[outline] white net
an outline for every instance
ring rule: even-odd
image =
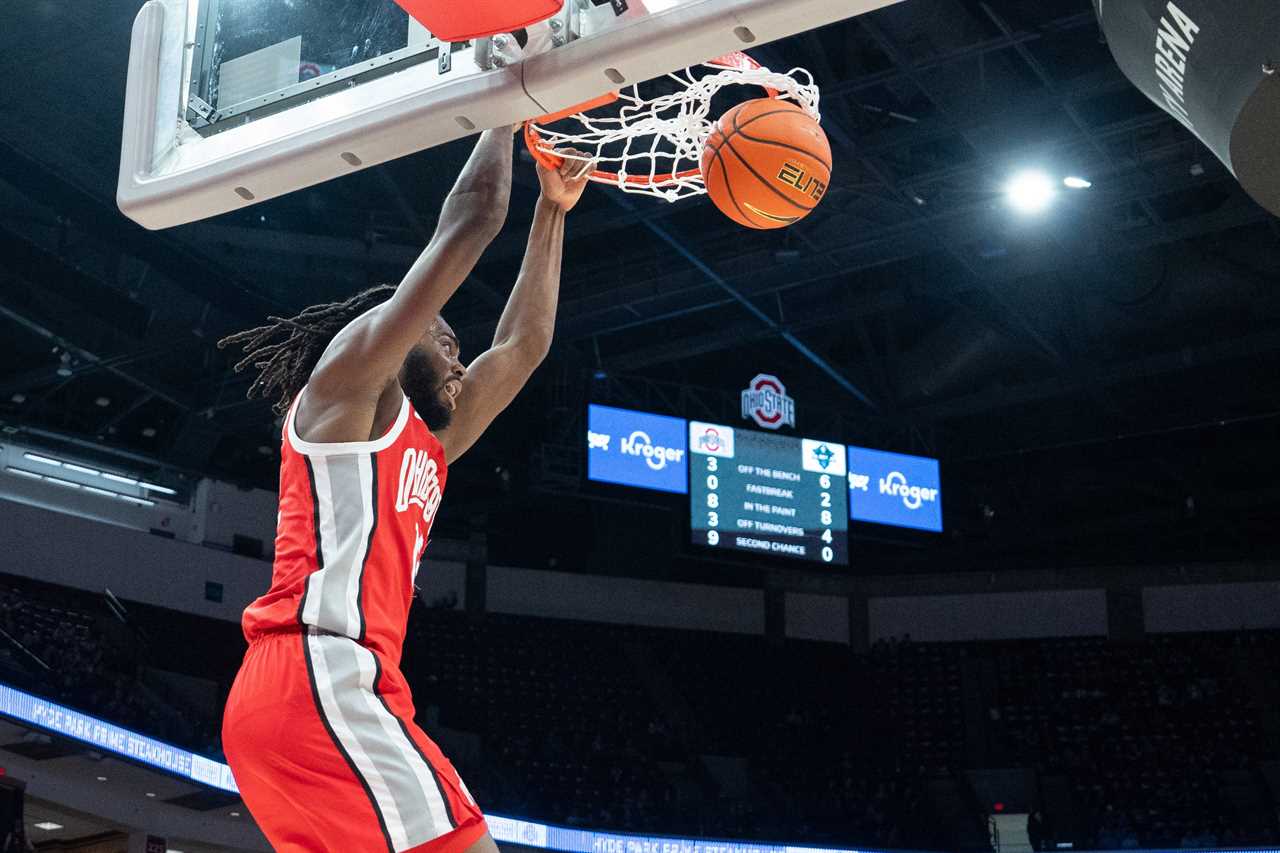
[[[554,128],[532,122],[527,140],[536,153],[596,163],[590,179],[628,192],[656,196],[671,202],[706,192],[699,167],[704,145],[716,124],[709,116],[714,95],[730,85],[750,85],[764,88],[770,95],[792,101],[816,120],[820,120],[819,92],[810,73],[798,67],[784,74],[764,69],[741,53],[665,75],[677,84],[675,92],[648,98],[641,95],[639,83],[622,90],[606,114],[578,113],[554,123]]]

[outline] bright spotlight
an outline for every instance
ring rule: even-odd
[[[1025,213],[1038,213],[1047,208],[1055,193],[1053,182],[1046,174],[1036,171],[1026,171],[1018,174],[1011,180],[1006,189],[1009,202],[1015,209]]]
[[[1067,187],[1073,189],[1087,189],[1091,187],[1092,183],[1084,178],[1073,176],[1069,176],[1063,179],[1063,184]]]

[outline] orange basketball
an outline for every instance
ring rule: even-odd
[[[825,194],[831,175],[831,152],[828,139],[818,123],[794,103],[765,97],[740,104],[724,114],[706,142],[700,166],[708,194],[719,209],[740,224],[757,229],[773,229],[788,226],[808,215]]]

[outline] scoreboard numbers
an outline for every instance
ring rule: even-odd
[[[716,457],[707,457],[706,466],[707,474],[705,483],[707,491],[707,524],[706,543],[711,546],[716,546],[720,544],[719,521],[719,514],[716,509],[719,505],[719,496],[716,490],[719,485],[719,480],[715,472],[718,470],[718,461]]]
[[[846,565],[848,561],[847,542],[848,501],[844,447],[840,444],[736,429],[725,425],[691,422],[689,436],[689,463],[692,542],[701,546],[758,553],[776,557]]]
[[[832,516],[830,510],[832,500],[830,491],[832,483],[830,475],[822,473],[819,477],[819,486],[822,490],[819,494],[820,506],[823,508],[820,519],[824,527],[820,539],[825,544],[821,547],[820,554],[823,561],[828,563],[834,561],[834,550],[831,546],[833,535],[831,530]]]
[[[719,480],[715,472],[718,470],[718,460],[714,457],[707,457],[705,483],[707,491],[707,504],[706,519],[707,523],[706,542],[709,546],[716,546],[720,544],[719,522],[719,513],[716,508],[719,504],[719,497],[716,491],[719,485]]]

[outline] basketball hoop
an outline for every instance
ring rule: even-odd
[[[671,202],[706,192],[700,167],[704,145],[716,123],[709,115],[713,96],[730,85],[754,85],[763,88],[769,97],[791,100],[818,121],[819,92],[809,72],[798,68],[784,74],[771,71],[743,53],[735,52],[659,78],[680,84],[676,92],[649,98],[640,95],[640,83],[556,113],[525,122],[524,139],[534,158],[548,168],[559,168],[567,158],[596,163],[588,179],[629,192],[655,196]],[[590,111],[617,104],[613,115],[590,115]],[[568,149],[579,151],[581,155],[568,153]],[[553,130],[551,124],[565,125]]]

